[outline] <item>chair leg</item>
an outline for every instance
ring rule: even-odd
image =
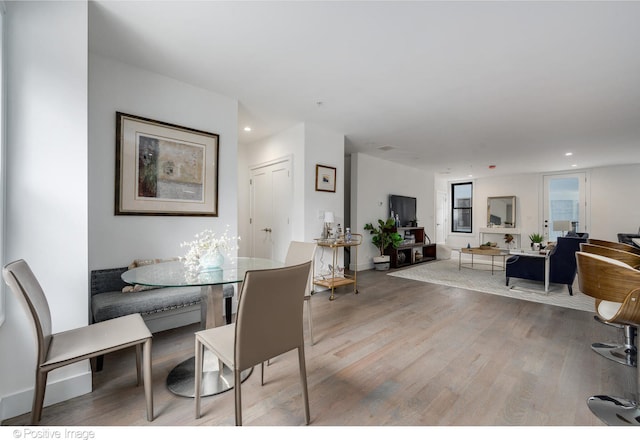
[[[147,420],[150,422],[154,420],[153,397],[152,370],[152,360],[151,355],[152,341],[150,337],[144,342],[143,347],[144,355],[143,353],[144,375],[144,384],[145,396],[147,411]],[[137,348],[139,352],[139,346]]]
[[[640,391],[640,367],[636,371],[636,391],[635,396],[636,400],[631,400],[623,398],[604,395],[598,395],[588,398],[587,404],[591,411],[605,423],[610,426],[640,426],[640,406],[637,401]]]
[[[637,366],[637,349],[635,345],[635,340],[637,329],[633,326],[625,325],[624,328],[625,340],[624,344],[612,343],[593,343],[591,346],[594,351],[608,359],[628,366],[635,367]]]
[[[200,407],[200,401],[202,381],[203,357],[203,352],[204,348],[196,336],[195,341],[195,365],[194,388],[195,416],[196,419],[200,418],[201,414]]]
[[[48,371],[37,370],[36,375],[34,395],[32,408],[31,423],[33,425],[37,425],[41,419],[44,398],[46,387]]]
[[[235,402],[235,416],[236,426],[242,426],[242,419],[241,396],[241,371],[235,368],[234,369],[234,380]]]
[[[570,284],[567,285],[570,296],[574,295],[573,294],[572,285],[568,285]]]
[[[137,387],[138,385],[139,387],[142,382],[142,349],[141,345],[136,345],[136,360],[137,382]]]
[[[298,349],[299,365],[302,390],[304,405],[305,416],[306,424],[309,425],[310,421],[310,414],[307,383],[306,366],[304,350],[304,345],[301,345]]]
[[[225,298],[224,303],[225,301],[225,321],[227,325],[232,323],[232,299],[230,296],[229,298]]]
[[[506,277],[506,284],[504,285],[509,286],[509,282],[510,278],[508,277]]]
[[[261,364],[261,386],[264,386],[264,368],[265,366],[263,361]]]
[[[104,359],[104,355],[100,355],[96,357],[95,368],[96,368],[96,372],[104,370],[103,369]]]
[[[587,405],[592,412],[605,423],[610,426],[640,426],[640,406],[638,402],[640,398],[640,368],[636,368],[636,388],[634,396],[635,400],[605,395],[596,395],[588,398]],[[635,327],[629,326],[625,326],[625,332],[628,331],[626,327],[630,327],[635,333]]]
[[[307,305],[307,311],[308,319],[309,331],[311,343],[311,346],[315,344],[313,333],[313,323],[312,314],[311,301],[311,297],[306,295],[305,300],[305,301]]]

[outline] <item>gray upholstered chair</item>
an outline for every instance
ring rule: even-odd
[[[200,397],[201,393],[204,350],[208,349],[216,355],[220,363],[227,365],[234,372],[235,414],[236,425],[242,425],[241,384],[241,373],[276,356],[297,348],[306,422],[310,421],[304,348],[303,321],[303,309],[305,286],[307,286],[311,261],[298,265],[275,269],[248,271],[242,284],[235,323],[195,332],[195,417],[200,418]],[[224,370],[220,364],[219,371]]]
[[[153,407],[151,365],[151,345],[152,335],[139,314],[133,314],[58,333],[52,333],[52,322],[48,302],[43,290],[28,264],[23,260],[18,260],[6,265],[3,269],[3,278],[17,298],[29,318],[36,337],[37,345],[37,362],[35,370],[35,387],[31,417],[31,423],[36,424],[40,421],[45,393],[48,373],[53,370],[70,364],[129,347],[136,347],[137,377],[139,385],[141,377],[141,358],[144,362],[144,386],[148,421],[153,421]]]
[[[292,241],[289,246],[284,262],[285,266],[297,265],[309,261],[313,262],[309,272],[309,277],[305,292],[305,303],[307,306],[307,314],[310,340],[312,345],[315,343],[313,333],[313,324],[311,304],[311,295],[313,291],[313,270],[314,258],[317,247],[316,242],[308,242]]]

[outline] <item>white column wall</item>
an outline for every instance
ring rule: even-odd
[[[7,150],[6,211],[6,262],[22,258],[29,263],[46,293],[51,310],[54,333],[87,324],[88,299],[87,295],[88,275],[87,118],[88,10],[86,1],[73,2],[11,2],[7,4],[6,27],[7,108],[6,143]],[[0,413],[0,418],[4,419],[30,411],[34,383],[36,338],[27,322],[27,316],[10,293],[6,300],[6,320],[0,330]],[[55,402],[91,391],[91,376],[86,362],[60,369],[50,374],[45,403]]]

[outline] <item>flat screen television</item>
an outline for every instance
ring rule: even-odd
[[[392,215],[398,214],[401,227],[417,226],[416,221],[416,212],[417,200],[415,197],[411,197],[396,195],[389,195],[389,214],[391,218]]]

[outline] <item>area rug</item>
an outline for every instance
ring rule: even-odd
[[[459,270],[458,263],[458,257],[455,252],[450,260],[440,260],[416,265],[406,269],[389,272],[389,276],[397,277],[460,288],[524,300],[590,312],[594,312],[594,299],[580,292],[577,281],[573,284],[573,295],[569,296],[567,285],[549,284],[549,291],[545,293],[543,283],[514,278],[510,279],[510,286],[505,285],[505,274],[502,268],[497,268],[492,276],[490,264],[478,264],[477,259],[472,269],[464,266]]]

